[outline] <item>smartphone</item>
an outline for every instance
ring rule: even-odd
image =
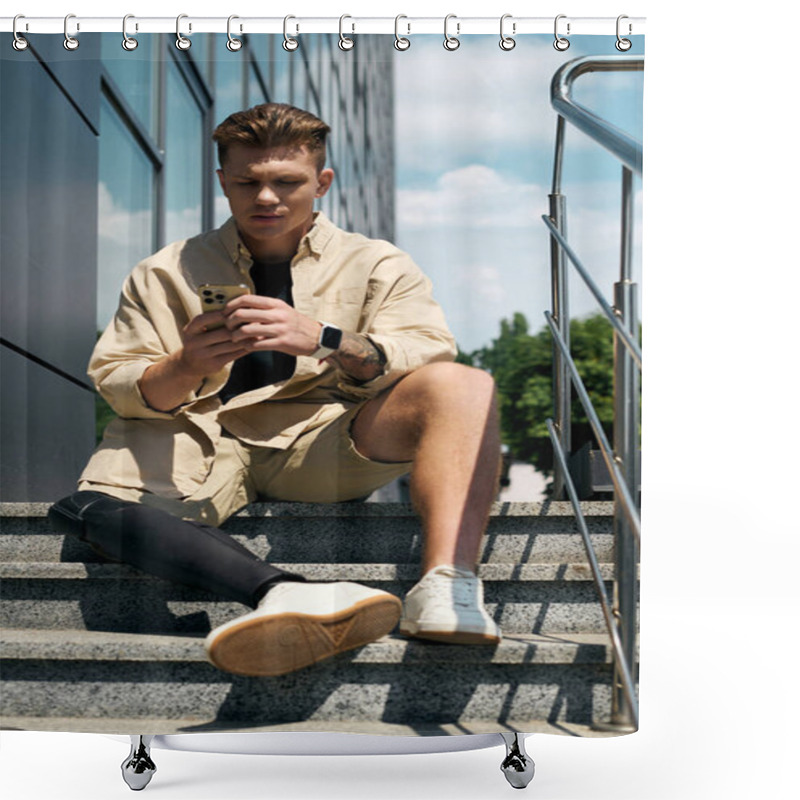
[[[228,302],[234,298],[249,293],[250,291],[249,287],[243,284],[234,285],[222,284],[202,284],[197,291],[200,298],[203,312],[205,312],[223,309]],[[222,327],[221,323],[207,328],[211,330]]]

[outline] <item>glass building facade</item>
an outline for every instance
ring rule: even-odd
[[[2,115],[2,227],[0,274],[2,281],[2,499],[9,501],[50,501],[71,491],[95,443],[95,397],[86,385],[85,369],[96,337],[114,313],[122,281],[138,261],[166,244],[223,223],[229,211],[218,184],[212,130],[230,114],[265,101],[287,102],[313,112],[331,125],[327,165],[335,170],[335,184],[318,205],[338,226],[376,238],[394,239],[394,140],[392,55],[384,37],[360,36],[353,51],[341,52],[335,35],[301,36],[299,50],[286,52],[278,35],[243,37],[244,48],[231,53],[222,34],[194,34],[189,50],[177,50],[174,35],[142,35],[134,52],[122,49],[119,34],[82,35],[80,50],[65,54],[57,37],[43,37],[22,54],[6,47],[0,58],[1,97],[14,99],[14,112]]]

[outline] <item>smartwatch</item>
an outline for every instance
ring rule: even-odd
[[[343,334],[342,330],[336,326],[329,323],[321,322],[322,327],[318,343],[318,349],[310,355],[312,357],[320,360],[328,357],[340,347]]]

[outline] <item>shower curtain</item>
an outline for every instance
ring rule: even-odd
[[[638,441],[630,449],[627,513],[614,469],[602,456],[602,437],[615,438],[615,364],[635,353],[640,331],[635,299],[613,287],[640,283],[641,156],[620,155],[619,144],[641,141],[643,37],[614,35],[515,35],[510,19],[502,35],[460,36],[457,18],[444,22],[442,34],[416,35],[397,19],[396,35],[353,33],[344,18],[340,33],[305,33],[288,20],[282,34],[212,33],[136,34],[134,19],[120,32],[29,35],[27,47],[13,47],[10,33],[2,37],[2,569],[2,726],[20,730],[146,733],[321,731],[427,736],[521,731],[593,736],[626,733],[637,727],[596,584],[617,604],[620,581],[627,581],[626,619],[612,631],[629,655],[627,684],[636,683],[636,613]],[[167,245],[225,225],[231,210],[216,179],[212,129],[235,112],[266,102],[291,104],[318,116],[330,126],[327,157],[335,179],[316,207],[333,226],[397,245],[426,275],[457,345],[456,361],[492,374],[499,398],[503,465],[477,567],[488,611],[504,633],[495,646],[451,645],[404,637],[399,632],[278,678],[228,674],[207,663],[201,643],[210,630],[246,611],[240,604],[114,563],[48,523],[48,506],[72,491],[93,451],[117,416],[85,375],[95,341],[115,315],[124,281],[136,264]],[[352,580],[403,597],[419,578],[424,537],[403,476],[356,503],[285,503],[259,497],[224,524],[224,529],[258,556],[319,581]],[[627,306],[627,341],[603,313],[603,304]],[[555,109],[550,87],[557,72],[570,85]],[[583,381],[569,374],[559,334]],[[620,557],[620,528],[628,530],[627,561]],[[581,402],[582,385],[593,400],[595,420]]]

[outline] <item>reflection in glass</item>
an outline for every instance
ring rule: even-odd
[[[121,34],[113,33],[101,33],[101,54],[105,68],[144,129],[155,138],[157,129],[157,95],[156,86],[158,61],[153,58],[159,43],[158,35],[147,34],[137,38],[138,45],[134,51],[126,51],[121,46]],[[129,30],[127,35],[132,35],[136,31]]]
[[[214,45],[215,65],[214,102],[214,117],[213,122],[214,128],[231,114],[241,110],[245,107],[244,86],[244,72],[247,61],[246,57],[241,51],[232,53],[225,46],[227,35],[219,35]]]
[[[192,43],[191,48],[187,51],[199,70],[207,82],[210,78],[210,74],[212,66],[211,55],[211,50],[214,34],[204,33],[194,33],[190,38]]]
[[[248,61],[248,87],[247,106],[250,107],[267,101],[267,96],[258,76],[256,67],[253,61]]]
[[[291,59],[299,54],[286,52],[281,45],[282,37],[273,37],[272,43],[271,80],[272,98],[274,102],[291,103],[290,74]]]
[[[247,58],[241,51],[232,53],[226,49],[227,35],[218,35],[215,45],[215,95],[213,127],[217,126],[233,113],[243,110],[246,106],[244,77],[247,66]],[[222,192],[218,180],[214,177],[214,195],[213,224],[218,227],[225,222],[230,215],[228,203]],[[213,158],[214,169],[218,167],[215,147]]]
[[[107,100],[103,99],[100,118],[98,199],[99,203],[98,246],[98,328],[104,328],[116,309],[121,284],[133,266],[154,250],[154,173],[153,166]]]
[[[315,106],[310,86],[310,78],[313,73],[313,66],[317,61],[318,37],[311,37],[304,40],[304,47],[301,54],[302,58],[298,63],[298,74],[304,76],[301,82],[302,90],[296,94],[295,102],[303,108],[315,114],[319,115],[319,110]]]
[[[386,81],[369,71],[375,61],[371,51],[386,44],[366,36],[357,40],[361,53],[340,53],[335,35],[306,42],[307,52],[286,53],[280,35],[247,37],[244,51],[228,52],[224,33],[205,37],[195,35],[190,53],[173,54],[171,36],[141,36],[136,51],[123,51],[120,34],[106,34],[101,42],[105,67],[121,99],[109,95],[102,108],[100,146],[100,267],[98,313],[103,326],[115,308],[120,285],[134,264],[163,244],[200,233],[207,218],[217,227],[229,217],[229,207],[211,170],[217,167],[215,152],[207,163],[208,133],[233,112],[266,100],[298,103],[319,114],[331,127],[327,162],[337,176],[329,193],[318,205],[338,224],[390,239],[393,219],[392,204],[382,196],[383,174],[392,170],[392,149],[382,144],[381,129],[390,117]],[[143,142],[127,128],[126,113],[133,114],[141,127],[135,133],[148,132],[163,156],[163,168],[149,158]],[[193,61],[209,82],[213,105],[206,112],[192,90],[198,77],[189,61]],[[206,196],[205,170],[215,190]],[[164,107],[165,117],[159,124],[157,108]],[[204,201],[213,199],[213,209],[203,209]],[[158,55],[163,45],[165,61]],[[312,80],[314,92],[305,87]],[[157,138],[160,126],[164,140]]]
[[[193,236],[201,232],[202,225],[203,121],[201,111],[188,88],[176,64],[170,61],[167,74],[166,131],[165,197],[166,205],[165,228],[165,240],[169,242]]]

